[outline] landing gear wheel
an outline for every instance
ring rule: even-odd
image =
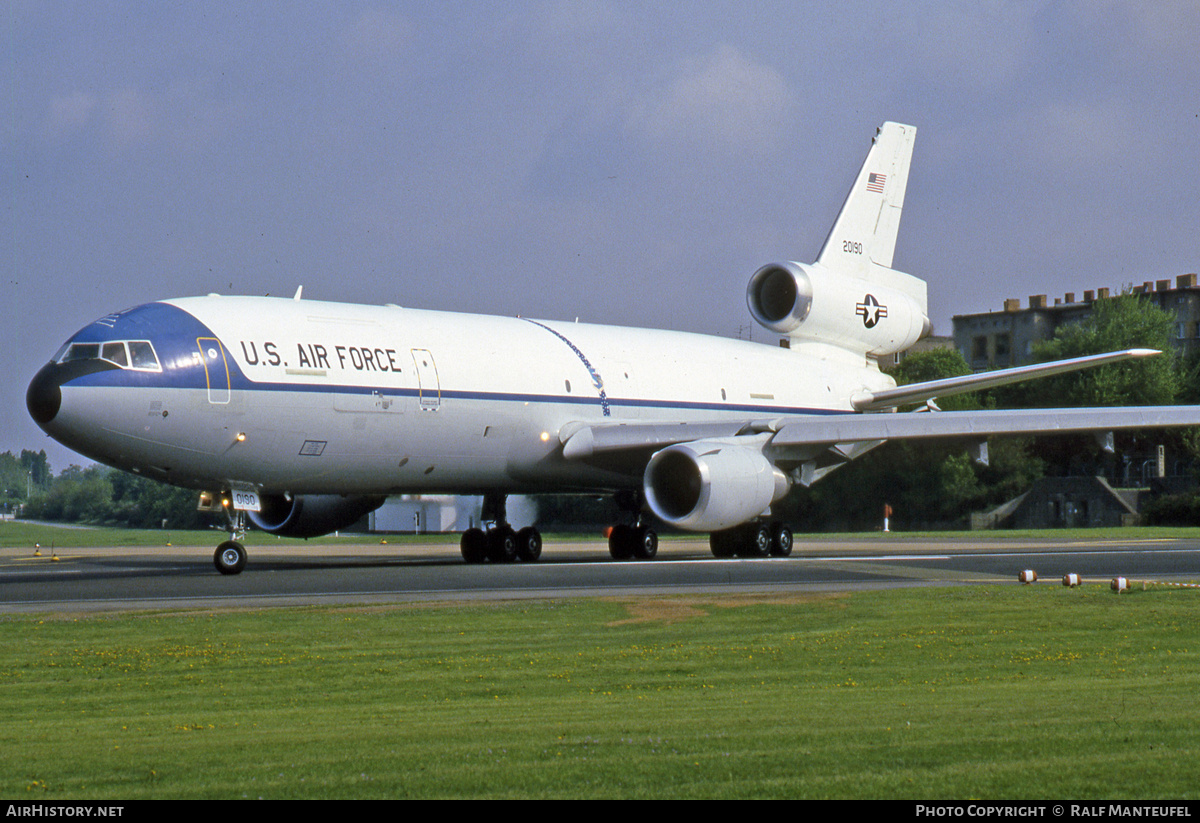
[[[737,547],[736,536],[736,530],[722,530],[710,533],[710,549],[714,557],[721,558],[731,558],[735,556]]]
[[[634,551],[634,529],[630,526],[622,524],[612,527],[608,538],[610,555],[614,560],[627,560],[633,557]]]
[[[740,536],[738,552],[739,556],[749,558],[760,558],[769,556],[772,544],[772,537],[770,529],[766,524],[758,523],[749,523],[739,528]]]
[[[793,536],[791,531],[788,526],[782,523],[777,523],[772,525],[771,535],[772,534],[770,554],[775,557],[786,557],[791,554],[793,546]]]
[[[525,562],[536,562],[540,557],[542,550],[542,540],[539,531],[532,527],[526,527],[519,530],[516,535],[516,557]]]
[[[244,569],[247,559],[246,551],[243,545],[233,540],[229,540],[220,544],[217,548],[214,557],[214,565],[219,572],[224,575],[237,575]]]
[[[488,542],[487,535],[480,528],[472,528],[463,532],[460,542],[460,548],[464,561],[469,564],[479,564],[486,561],[488,554]]]
[[[658,538],[656,532],[645,526],[633,529],[633,556],[638,559],[651,560],[656,557],[658,548]]]
[[[508,525],[494,527],[487,532],[487,549],[488,559],[494,563],[509,563],[517,558],[517,540],[515,531]]]

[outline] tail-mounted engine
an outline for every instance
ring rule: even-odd
[[[751,277],[747,290],[747,305],[756,321],[773,332],[787,335],[795,340],[812,340],[875,356],[886,355],[905,350],[930,331],[924,303],[924,283],[909,275],[875,266],[870,279],[834,274],[820,264],[774,263],[762,267]]]

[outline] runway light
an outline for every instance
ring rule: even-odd
[[[1037,581],[1037,575],[1035,571],[1031,570],[1024,570],[1018,575],[1019,582],[1027,585]]]
[[[1110,586],[1113,591],[1119,593],[1128,589],[1128,580],[1124,577],[1117,577],[1112,580]]]
[[[1080,583],[1078,574],[1074,573],[1068,573],[1063,578],[1062,582],[1065,587],[1078,587]]]

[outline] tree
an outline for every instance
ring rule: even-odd
[[[1176,316],[1135,294],[1128,293],[1115,297],[1094,301],[1090,315],[1079,321],[1060,326],[1051,340],[1034,344],[1034,361],[1043,362],[1135,348],[1149,348],[1163,351],[1162,355],[1113,364],[995,389],[993,395],[1000,407],[1037,408],[1072,406],[1119,406],[1160,405],[1174,403],[1184,386],[1183,370],[1173,340]]]
[[[1079,321],[1061,326],[1051,340],[1034,345],[1033,355],[1040,362],[1136,348],[1158,349],[1162,354],[995,389],[989,394],[996,406],[1003,408],[1105,407],[1173,404],[1184,392],[1186,382],[1184,366],[1174,344],[1175,315],[1130,291],[1119,296],[1093,302],[1091,314]],[[1136,431],[1116,434],[1116,456],[1104,453],[1092,437],[1047,438],[1039,443],[1039,454],[1047,462],[1047,473],[1054,475],[1104,474],[1113,482],[1124,482],[1120,456],[1140,454],[1161,443],[1172,452],[1196,455],[1197,437],[1188,431],[1160,432],[1144,435]]]

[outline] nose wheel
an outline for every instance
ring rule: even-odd
[[[237,575],[244,569],[247,559],[246,550],[242,544],[233,540],[223,542],[218,546],[214,555],[214,563],[217,570],[224,575]]]
[[[230,539],[220,544],[217,548],[214,555],[214,566],[223,575],[236,575],[241,573],[247,563],[247,552],[240,540],[244,538],[246,531],[245,512],[241,510],[233,510],[229,508],[225,508]]]

